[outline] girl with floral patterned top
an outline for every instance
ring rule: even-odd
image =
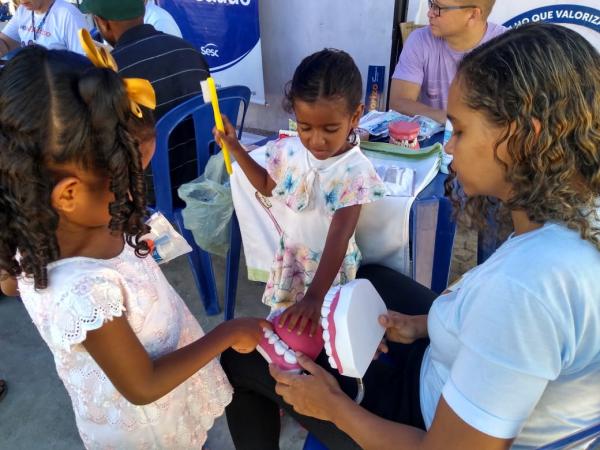
[[[24,49],[3,68],[0,81],[0,285],[5,293],[20,293],[23,303],[54,357],[56,369],[71,399],[80,436],[87,449],[201,449],[209,428],[231,400],[232,388],[215,357],[230,346],[241,353],[254,350],[266,320],[240,319],[222,324],[206,335],[153,260],[142,236],[147,234],[144,171],[154,151],[154,130],[147,112],[133,108],[125,82],[110,69],[92,67],[86,59],[68,52],[50,51],[36,45]],[[147,95],[154,94],[148,84]]]
[[[278,324],[302,332],[309,323],[311,335],[316,330],[324,296],[331,286],[354,279],[362,256],[353,237],[362,205],[383,197],[385,190],[371,163],[362,153],[354,130],[363,112],[361,75],[352,58],[343,51],[326,49],[305,58],[296,70],[286,94],[289,109],[294,112],[298,125],[299,138],[287,138],[268,144],[266,169],[259,165],[246,153],[237,140],[234,127],[225,119],[225,133],[214,130],[216,139],[225,143],[252,184],[261,195],[286,203],[286,217],[272,218],[281,237],[262,301],[276,309],[288,307],[279,318]]]

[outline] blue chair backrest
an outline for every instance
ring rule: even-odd
[[[89,31],[92,38],[94,40],[100,43],[104,43],[104,40],[101,34],[97,28],[95,27]]]
[[[585,428],[553,442],[538,448],[537,450],[564,450],[571,449],[600,450],[600,422],[598,424]]]
[[[154,180],[156,204],[156,209],[162,212],[167,218],[171,219],[173,214],[173,207],[172,194],[170,188],[171,182],[168,153],[168,144],[170,134],[178,124],[191,115],[194,121],[197,162],[197,177],[203,173],[207,162],[210,156],[214,141],[212,130],[215,125],[214,116],[211,103],[204,103],[202,95],[198,95],[175,107],[161,118],[156,125],[156,150],[151,162]],[[232,86],[218,90],[219,102],[221,113],[227,116],[233,124],[237,123],[241,105],[242,115],[240,123],[240,135],[243,126],[250,99],[251,92],[249,88],[244,86]]]
[[[8,3],[3,3],[1,4],[0,5],[0,21],[9,21],[12,17],[9,7]]]

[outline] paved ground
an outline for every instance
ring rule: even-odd
[[[449,280],[451,284],[454,281],[467,271],[476,265],[477,239],[477,232],[458,226],[453,249]]]
[[[9,384],[8,396],[0,403],[0,450],[79,450],[83,448],[76,429],[70,401],[62,384],[57,377],[51,355],[34,327],[20,302],[13,298],[0,298],[0,378],[5,378]],[[220,322],[221,316],[208,317],[204,314],[194,286],[186,259],[181,258],[163,267],[167,277],[189,306],[206,331]],[[236,314],[240,316],[253,315],[264,316],[266,311],[259,301],[263,288],[261,284],[249,282],[245,277],[245,268],[241,267]],[[461,229],[457,235],[450,279],[454,279],[474,264],[475,234]],[[297,424],[284,418],[281,443],[282,450],[302,449],[305,433]],[[225,420],[221,417],[210,432],[207,445],[212,450],[228,450],[233,448]],[[214,257],[215,269],[219,283],[219,292],[223,292],[222,284],[223,260]]]

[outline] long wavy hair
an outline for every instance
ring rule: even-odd
[[[485,197],[466,198],[452,176],[448,180],[446,185],[454,205],[477,227],[484,228],[494,214],[497,220],[506,225],[511,210],[524,210],[529,219],[538,223],[550,221],[559,222],[579,232],[582,238],[591,242],[600,250],[600,233],[598,215],[600,190],[600,55],[580,34],[562,26],[539,23],[524,26],[511,30],[479,47],[465,57],[459,65],[456,81],[462,85],[463,100],[469,107],[482,113],[490,123],[505,130],[494,148],[496,160],[506,168],[506,181],[511,184],[513,195],[504,205],[496,199]],[[505,142],[511,164],[505,164],[498,158],[497,148]]]
[[[24,275],[33,277],[36,289],[47,288],[48,282],[46,266],[60,256],[56,233],[59,217],[51,205],[51,192],[58,181],[49,166],[70,163],[110,179],[110,189],[114,195],[114,201],[109,204],[110,220],[109,227],[112,231],[124,233],[127,244],[134,248],[139,257],[148,254],[148,246],[138,238],[149,230],[143,221],[146,215],[145,186],[138,138],[148,138],[153,131],[151,119],[140,121],[131,113],[123,82],[112,70],[95,68],[84,58],[69,52],[47,50],[41,47],[29,47],[20,51],[0,72],[0,268],[11,276]]]

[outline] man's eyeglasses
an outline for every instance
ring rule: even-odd
[[[442,11],[445,10],[457,10],[471,8],[476,8],[479,6],[473,5],[450,6],[441,6],[431,0],[428,0],[428,4],[429,8],[433,13],[437,17],[441,16]]]

